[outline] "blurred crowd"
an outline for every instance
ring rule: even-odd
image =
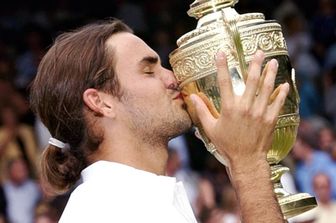
[[[29,107],[29,86],[35,75],[39,62],[56,36],[65,31],[70,30],[93,21],[114,17],[121,19],[134,29],[135,33],[146,41],[160,56],[164,66],[169,67],[168,55],[176,46],[175,42],[180,36],[196,27],[196,20],[187,16],[186,12],[193,1],[171,0],[152,1],[148,0],[112,0],[108,1],[98,0],[94,1],[82,0],[33,0],[27,1],[20,0],[2,1],[0,9],[0,223],[50,223],[57,222],[70,193],[55,195],[39,177],[39,157],[49,139],[48,133],[37,117],[33,115]],[[281,23],[286,40],[292,64],[296,69],[298,90],[301,98],[300,108],[301,122],[296,142],[288,157],[282,162],[291,169],[283,179],[283,185],[290,193],[305,192],[315,195],[320,206],[308,215],[291,220],[291,222],[307,222],[330,223],[336,222],[336,57],[336,5],[334,0],[240,0],[236,7],[239,13],[254,12],[263,12],[267,19],[276,19]],[[225,168],[210,155],[206,151],[201,141],[194,137],[194,133],[191,131],[169,143],[169,158],[166,175],[174,176],[183,181],[196,216],[203,223],[239,223],[239,211],[235,193],[230,184]]]

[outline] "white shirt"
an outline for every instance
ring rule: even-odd
[[[17,223],[32,223],[34,216],[34,210],[37,203],[40,197],[40,192],[36,183],[30,180],[26,180],[24,183],[18,186],[9,181],[6,181],[3,186],[8,205],[7,209],[8,215],[10,222]]]
[[[71,195],[69,200],[60,220],[60,223],[90,223],[94,222],[105,223],[115,223],[119,222],[126,223],[196,223],[196,221],[181,181],[177,183],[175,178],[160,176],[117,163],[105,161],[99,161],[84,169],[81,174],[83,183],[78,186]]]

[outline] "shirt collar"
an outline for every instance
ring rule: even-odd
[[[94,163],[85,168],[81,173],[82,181],[84,183],[89,182],[102,183],[111,182],[112,184],[117,180],[121,180],[126,183],[132,184],[136,183],[138,187],[142,186],[147,188],[153,192],[151,193],[156,193],[159,195],[165,194],[170,198],[168,199],[173,199],[175,189],[177,183],[176,178],[167,176],[157,175],[153,173],[134,168],[130,166],[115,162],[105,161],[101,160]]]

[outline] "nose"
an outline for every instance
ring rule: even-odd
[[[164,68],[163,67],[163,72],[162,79],[164,84],[167,89],[178,90],[178,82],[174,75],[174,74],[171,70]]]

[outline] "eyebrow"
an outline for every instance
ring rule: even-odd
[[[149,64],[153,65],[158,63],[159,59],[157,56],[147,56],[143,58],[142,58],[140,62],[140,64]]]

